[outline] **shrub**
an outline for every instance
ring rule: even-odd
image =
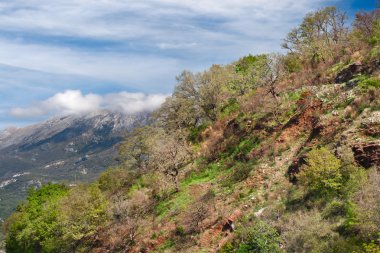
[[[99,225],[104,224],[108,217],[107,208],[108,202],[99,189],[97,185],[90,185],[89,187],[83,186],[79,186],[71,189],[68,195],[60,200],[58,211],[59,211],[59,222],[62,229],[62,234],[60,238],[65,244],[65,247],[70,248],[74,246],[76,241],[82,240],[94,234],[96,231]]]
[[[344,185],[341,190],[342,194],[346,196],[346,197],[350,197],[358,191],[367,182],[368,178],[367,171],[364,169],[350,164],[348,165],[342,166],[341,171],[343,179]]]
[[[301,62],[298,55],[290,53],[284,57],[284,66],[287,72],[292,73],[300,71],[302,68]]]
[[[118,190],[122,189],[123,187],[127,188],[131,186],[133,183],[136,176],[133,176],[131,172],[125,169],[119,168],[109,168],[101,174],[98,180],[99,188],[100,190],[110,192],[108,193],[113,193]]]
[[[240,107],[240,105],[237,99],[235,98],[230,98],[227,103],[221,109],[221,115],[223,116],[227,116],[234,112],[238,111]]]
[[[364,253],[379,253],[380,251],[380,232],[379,234],[379,240],[378,238],[376,242],[373,239],[370,243],[366,244],[363,245],[364,251]]]
[[[312,150],[308,153],[306,161],[307,165],[303,171],[299,175],[299,183],[307,187],[310,191],[315,192],[322,194],[330,193],[335,192],[341,188],[342,184],[342,175],[340,170],[341,166],[341,161],[334,156],[327,148],[320,148]]]
[[[244,163],[238,163],[234,168],[233,173],[231,177],[231,180],[234,182],[239,182],[245,180],[249,176],[252,169],[252,165]]]
[[[223,245],[219,252],[220,253],[233,253],[235,252],[235,248],[233,244],[231,242],[227,242],[227,243]]]
[[[379,231],[380,225],[380,197],[380,173],[374,169],[370,170],[367,182],[363,183],[358,191],[354,194],[353,198],[353,202],[355,206],[356,222],[353,226],[355,231],[359,231],[360,235],[365,238],[370,238]]]
[[[346,215],[346,203],[345,203],[342,201],[334,200],[327,204],[327,205],[323,213],[323,217],[326,218],[328,218],[336,216],[342,216]]]
[[[59,223],[59,215],[57,208],[59,200],[67,194],[68,190],[66,186],[59,184],[50,184],[42,186],[40,190],[30,190],[28,195],[27,202],[19,206],[16,213],[15,213],[10,217],[5,225],[5,229],[7,233],[6,244],[6,252],[21,252],[30,253],[38,251],[39,252],[53,252],[59,248],[59,242],[54,243],[59,235],[60,234]]]
[[[284,217],[279,224],[286,247],[287,252],[307,253],[328,252],[331,246],[339,237],[338,233],[334,232],[335,226],[324,219],[316,209],[309,212],[299,211]]]
[[[175,229],[174,234],[179,237],[185,236],[186,234],[185,230],[183,226],[177,226]]]
[[[206,131],[207,127],[211,124],[207,123],[203,123],[203,124],[194,127],[190,129],[190,134],[189,132],[188,140],[194,143],[199,143],[201,140],[201,134],[205,129]]]
[[[272,253],[281,252],[280,247],[281,239],[277,231],[272,227],[263,221],[255,218],[253,227],[244,228],[242,231],[239,231],[240,244],[239,245],[236,252],[239,253],[247,253],[251,252],[264,253]]]
[[[373,78],[366,78],[360,81],[358,85],[360,88],[366,90],[370,88],[380,88],[380,80],[377,78],[371,77]]]

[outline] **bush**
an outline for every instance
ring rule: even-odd
[[[328,252],[330,248],[339,237],[339,234],[335,232],[335,226],[324,219],[316,209],[309,212],[299,211],[284,217],[279,224],[286,247],[287,252],[307,253]]]
[[[365,78],[365,79],[360,81],[358,85],[360,88],[366,90],[372,88],[380,88],[380,80],[377,78],[371,77],[373,78]]]
[[[327,205],[323,213],[323,217],[326,218],[330,218],[336,216],[345,216],[347,212],[347,210],[346,203],[342,201],[334,200],[327,204]]]
[[[363,253],[379,253],[380,251],[380,234],[379,232],[379,237],[376,242],[373,239],[370,243],[366,244],[363,245],[364,250]]]
[[[174,232],[175,236],[182,237],[186,235],[186,234],[185,230],[183,226],[178,226],[176,227]]]
[[[199,143],[201,140],[201,135],[203,131],[207,129],[207,127],[211,124],[207,123],[204,123],[200,125],[195,127],[190,128],[189,137],[188,135],[188,140],[194,143]]]
[[[308,153],[306,161],[307,165],[303,171],[299,175],[299,183],[307,187],[310,191],[315,192],[321,194],[327,194],[338,191],[342,185],[342,175],[340,170],[341,166],[341,161],[334,156],[327,148],[320,148],[312,150]]]
[[[353,218],[354,217],[352,224],[350,224],[353,230],[365,239],[370,238],[377,233],[380,227],[380,197],[380,173],[375,169],[370,169],[369,174],[367,182],[363,183],[358,191],[354,194],[353,198],[354,212]]]
[[[72,248],[75,244],[75,242],[80,241],[94,234],[100,225],[104,224],[108,217],[107,208],[108,202],[99,189],[97,185],[90,185],[89,187],[83,186],[79,186],[71,189],[68,195],[60,200],[58,212],[59,210],[59,222],[62,232],[60,239],[68,249]]]
[[[119,168],[109,168],[101,174],[98,179],[99,189],[106,192],[113,193],[123,188],[127,188],[131,186],[135,180],[136,176],[132,175],[133,173],[125,169]]]
[[[302,69],[302,64],[300,60],[298,55],[290,53],[284,57],[284,66],[287,72],[291,73],[298,72]]]
[[[240,182],[244,180],[249,177],[250,173],[252,169],[252,165],[248,163],[239,163],[234,167],[232,177],[231,175],[231,180],[234,182]]]
[[[67,194],[68,190],[66,186],[59,184],[49,184],[43,186],[38,190],[30,190],[27,199],[27,203],[20,205],[15,213],[10,217],[5,225],[5,229],[7,233],[6,244],[6,252],[23,252],[27,253],[38,252],[53,252],[59,248],[59,241],[56,237],[60,235],[59,222],[59,213],[57,210],[59,200]]]
[[[251,252],[264,253],[272,253],[281,252],[280,247],[281,239],[277,231],[272,227],[263,221],[257,219],[253,221],[255,222],[254,226],[246,228],[239,232],[239,236],[241,241],[237,249],[236,253],[247,253]]]
[[[234,112],[238,111],[240,107],[240,105],[237,99],[235,98],[230,98],[227,103],[221,109],[221,116],[227,116]]]
[[[224,246],[220,249],[219,253],[233,253],[235,252],[235,248],[233,244],[231,242],[227,242],[227,243],[223,245]]]

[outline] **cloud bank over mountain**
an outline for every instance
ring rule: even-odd
[[[131,93],[127,92],[113,93],[102,95],[90,93],[88,94],[84,94],[79,90],[67,90],[57,94],[43,101],[37,102],[30,106],[26,107],[15,107],[10,110],[11,115],[18,118],[30,118],[50,115],[55,114],[79,114],[86,113],[101,109],[107,109],[130,114],[142,112],[149,112],[159,107],[164,101],[167,95],[161,94],[151,94],[147,95],[142,93]]]

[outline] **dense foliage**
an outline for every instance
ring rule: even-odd
[[[51,252],[55,244],[55,235],[59,227],[58,220],[58,201],[68,193],[68,189],[63,185],[59,185],[49,184],[51,185],[46,185],[37,191],[35,190],[30,190],[27,204],[19,206],[18,210],[12,216],[8,221],[9,230],[6,245],[7,252]]]

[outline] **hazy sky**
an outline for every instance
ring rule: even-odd
[[[374,8],[374,0],[200,0],[37,0],[0,0],[0,129],[11,125],[20,126],[42,120],[54,114],[82,112],[98,108],[110,108],[133,112],[141,110],[150,110],[158,106],[173,89],[175,82],[175,76],[185,69],[193,71],[203,70],[212,64],[226,64],[248,54],[266,53],[280,50],[280,43],[290,29],[299,24],[306,13],[325,6],[335,5],[345,10],[352,19],[357,10]]]

